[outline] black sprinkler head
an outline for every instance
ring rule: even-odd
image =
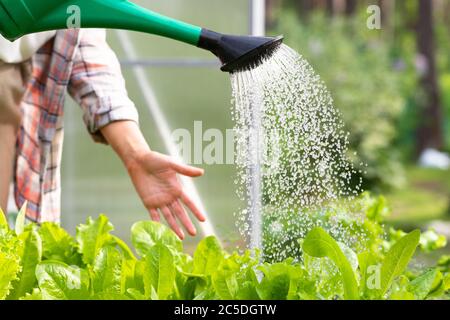
[[[205,29],[203,29],[199,40],[198,47],[211,51],[214,54],[221,60],[222,64],[221,71],[232,73],[239,71],[252,69],[260,65],[266,57],[270,57],[273,53],[281,44],[283,40],[283,36],[279,36],[275,38],[267,37],[239,36],[221,34]]]

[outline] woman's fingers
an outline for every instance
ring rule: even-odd
[[[165,218],[169,225],[172,229],[177,235],[181,240],[183,240],[185,236],[183,232],[180,228],[175,219],[175,218],[170,210],[167,206],[165,206],[160,209]]]
[[[176,201],[172,203],[170,207],[172,212],[178,219],[183,225],[187,231],[191,236],[195,236],[196,234],[196,229],[188,215],[185,210],[179,202],[180,201]]]
[[[172,163],[171,161],[172,168],[178,173],[186,176],[193,177],[198,177],[203,175],[204,174],[204,170],[199,168],[194,167],[180,163],[173,161]]]
[[[181,199],[183,202],[197,218],[199,221],[204,222],[206,219],[204,215],[199,209],[188,195],[183,191],[182,190]]]
[[[149,210],[151,218],[153,221],[160,222],[160,215],[157,209],[151,209]]]

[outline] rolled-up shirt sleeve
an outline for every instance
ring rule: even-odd
[[[88,130],[96,142],[106,143],[105,139],[101,133],[100,129],[111,123],[116,121],[127,120],[138,122],[138,113],[134,104],[130,99],[126,90],[125,83],[117,57],[106,42],[106,31],[102,29],[90,29],[88,30],[82,30],[79,46],[75,54],[73,68],[68,87],[68,92],[81,107],[83,110],[83,118]]]

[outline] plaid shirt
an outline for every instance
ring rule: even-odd
[[[55,37],[44,45],[32,58],[33,72],[21,105],[23,120],[18,139],[14,181],[15,183],[14,194],[17,206],[21,207],[24,201],[28,201],[27,217],[32,221],[41,222],[47,221],[60,222],[60,200],[61,192],[60,169],[63,139],[63,117],[65,96],[67,91],[83,109],[85,124],[95,141],[107,143],[99,130],[113,121],[122,120],[138,121],[138,115],[135,106],[128,96],[117,58],[106,42],[106,31],[98,29],[91,29],[84,31],[73,29],[58,31]]]

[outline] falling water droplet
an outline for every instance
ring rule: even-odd
[[[305,236],[310,229],[320,224],[347,245],[351,245],[350,229],[346,231],[339,219],[331,219],[325,223],[319,219],[319,212],[343,215],[334,204],[342,204],[344,199],[349,203],[361,190],[360,184],[355,187],[351,182],[356,172],[347,157],[348,151],[348,136],[338,110],[334,107],[332,98],[325,85],[304,58],[286,45],[282,45],[275,53],[256,68],[231,74],[233,94],[233,118],[235,122],[238,173],[237,184],[238,195],[246,206],[236,214],[238,228],[250,243],[252,248],[262,248],[266,260],[281,260],[291,256],[299,255],[300,247],[296,240]]]

